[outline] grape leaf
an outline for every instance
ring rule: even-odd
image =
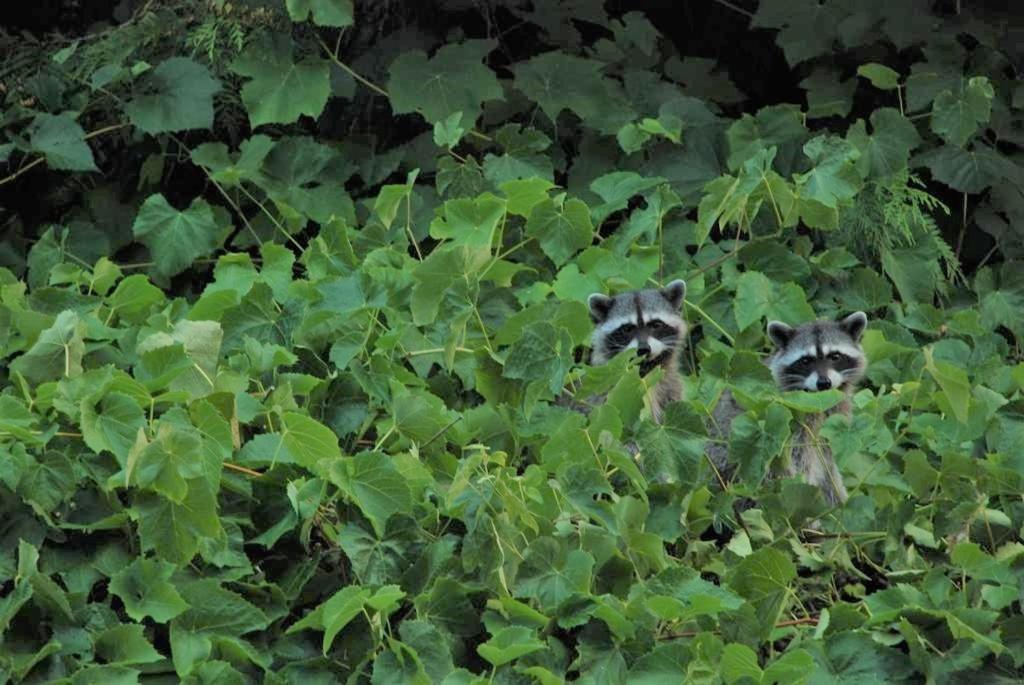
[[[319,116],[327,101],[330,91],[330,70],[327,62],[316,57],[308,57],[295,63],[290,35],[277,32],[270,41],[255,41],[230,65],[234,72],[249,79],[242,88],[241,96],[249,115],[250,125],[254,128],[261,125],[271,123],[289,124],[295,122],[303,114],[313,117]]]
[[[48,165],[54,169],[74,171],[98,171],[94,159],[92,151],[86,141],[84,130],[73,118],[66,114],[56,115],[41,113],[35,116],[28,132],[32,150],[45,156]]]
[[[151,135],[194,129],[210,129],[213,124],[214,113],[213,98],[221,89],[221,83],[211,75],[207,68],[189,59],[181,57],[173,57],[164,61],[154,69],[143,76],[139,85],[135,85],[135,94],[125,105],[125,111],[134,126]]]
[[[390,65],[388,90],[393,110],[397,114],[418,111],[432,124],[444,121],[457,112],[462,112],[462,120],[466,126],[474,125],[480,113],[481,104],[485,101],[503,98],[503,92],[492,70],[482,63],[497,43],[490,40],[468,40],[458,44],[444,45],[430,59],[420,50],[404,52]]]
[[[222,243],[223,231],[210,205],[201,199],[195,199],[185,211],[175,210],[162,194],[153,194],[144,202],[132,227],[134,236],[148,247],[154,258],[156,273],[164,277],[174,276],[190,267],[197,258],[208,255]]]

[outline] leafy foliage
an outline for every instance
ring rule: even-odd
[[[722,64],[677,52],[644,13],[607,14],[602,3],[453,3],[460,28],[436,37],[409,24],[362,47],[357,36],[394,5],[343,0],[275,0],[271,3],[147,3],[133,19],[75,40],[14,41],[2,101],[1,188],[22,193],[34,177],[75,199],[41,213],[6,213],[0,280],[0,675],[13,682],[173,682],[530,683],[789,683],[1010,682],[1024,673],[1023,595],[1024,283],[1024,178],[1019,163],[1024,97],[993,27],[904,0],[876,3],[761,0],[749,26],[770,30],[807,101],[751,104]],[[760,358],[768,318],[794,323],[861,309],[871,316],[864,344],[871,365],[848,422],[833,416],[821,428],[852,496],[832,509],[811,486],[764,475],[788,450],[795,423],[840,401],[838,393],[778,394]],[[636,361],[624,354],[601,368],[582,363],[590,332],[588,294],[665,284],[687,279],[686,396],[653,425]],[[708,437],[707,416],[726,389],[744,409],[724,438]],[[703,446],[722,438],[740,465],[731,481],[710,467]]]

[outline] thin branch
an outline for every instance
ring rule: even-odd
[[[714,0],[719,4],[733,10],[750,18],[754,18],[754,13],[740,7],[732,3],[727,0]]]
[[[373,83],[356,72],[338,58],[337,54],[333,52],[329,48],[318,34],[317,39],[320,45],[327,54],[333,63],[344,71],[357,81],[376,93],[385,97],[390,97],[387,91]]]
[[[262,477],[263,473],[253,470],[234,464],[230,462],[223,462],[223,467],[254,477]]]
[[[0,180],[0,186],[1,186],[13,181],[33,168],[45,162],[45,156],[40,156],[8,176]],[[127,123],[118,124],[106,126],[88,133],[83,138],[84,141],[131,125]]]

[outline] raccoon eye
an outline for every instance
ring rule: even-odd
[[[805,355],[796,361],[796,365],[803,366],[808,366],[814,361],[814,357],[809,355]]]
[[[651,328],[653,332],[660,334],[665,334],[674,333],[675,329],[668,324],[660,320],[656,320],[651,323]]]
[[[846,356],[838,351],[834,351],[828,354],[828,358],[830,361],[837,362],[842,361]]]
[[[614,331],[614,335],[618,335],[627,336],[632,334],[636,329],[636,325],[628,323],[621,326]]]

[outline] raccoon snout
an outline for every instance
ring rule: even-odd
[[[832,387],[832,383],[829,377],[823,376],[818,378],[816,385],[818,390],[821,391],[827,390]]]
[[[637,355],[642,356],[649,356],[652,350],[650,344],[646,341],[638,341],[636,351]]]

